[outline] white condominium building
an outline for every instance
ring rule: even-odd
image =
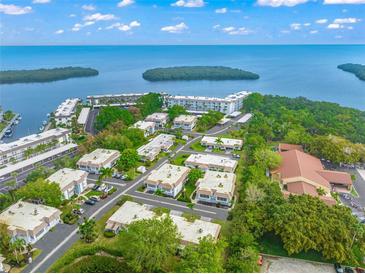
[[[187,221],[184,217],[172,215],[169,216],[177,227],[177,231],[182,237],[181,242],[183,245],[190,244],[198,244],[202,238],[209,236],[214,240],[217,240],[220,234],[221,226],[217,224],[211,222],[200,220],[196,220],[192,222]],[[105,229],[117,232],[124,228],[135,221],[152,219],[153,218],[162,218],[168,215],[165,214],[159,217],[150,209],[151,207],[146,205],[135,203],[136,202],[127,201],[114,213],[106,223]]]
[[[144,136],[147,137],[153,134],[154,134],[155,130],[155,124],[154,122],[144,121],[139,121],[132,125],[133,128],[137,128],[140,129],[144,132]]]
[[[85,125],[87,121],[90,111],[90,108],[86,107],[87,108],[82,108],[82,109],[78,117],[77,122],[80,125]]]
[[[114,166],[119,158],[120,158],[120,152],[116,150],[102,149],[97,149],[92,152],[88,154],[83,155],[79,161],[77,163],[78,168],[87,172],[95,174],[99,174],[101,168],[110,168]]]
[[[76,116],[75,115],[76,109],[77,104],[81,101],[77,98],[73,98],[71,99],[69,98],[60,104],[54,113],[54,117],[55,119],[56,125],[64,124],[65,125],[70,125],[72,117]]]
[[[236,175],[234,173],[211,171],[207,171],[203,177],[197,181],[196,198],[197,201],[205,202],[215,204],[220,204],[230,206],[233,198],[234,194]]]
[[[181,115],[177,117],[176,117],[173,122],[173,127],[174,129],[181,128],[181,129],[191,131],[195,126],[198,119],[196,116],[192,115]]]
[[[97,95],[87,96],[88,103],[93,106],[95,107],[108,106],[127,106],[134,105],[138,99],[144,95],[146,95],[149,93],[127,93],[123,94],[107,94]]]
[[[15,163],[21,161],[25,159],[45,152],[60,146],[60,145],[71,142],[69,136],[71,132],[69,129],[60,128],[56,128],[41,133],[35,134],[30,135],[19,139],[13,142],[9,143],[0,144],[0,166],[10,163]]]
[[[67,168],[62,169],[57,171],[47,178],[48,182],[53,182],[58,184],[60,188],[63,195],[63,198],[67,200],[71,198],[71,197],[75,195],[79,195],[86,190],[87,186],[87,179],[88,173],[84,171]]]
[[[156,124],[156,128],[164,128],[167,123],[168,119],[168,114],[166,113],[154,113],[150,115],[148,115],[145,119],[145,121],[152,122],[154,122]]]
[[[205,112],[211,110],[218,111],[226,114],[230,114],[241,109],[243,106],[243,100],[251,93],[246,91],[242,91],[237,93],[229,95],[224,98],[209,97],[197,96],[187,96],[173,95],[169,95],[165,97],[165,106],[168,108],[177,105],[183,106],[187,111]]]
[[[154,138],[148,143],[144,145],[137,149],[137,152],[139,156],[140,156],[142,161],[153,161],[158,155],[161,151],[167,151],[172,145],[173,147],[175,137],[174,135],[166,134],[160,134]]]
[[[243,142],[242,140],[236,139],[226,138],[212,137],[208,136],[204,136],[201,141],[201,145],[212,148],[218,148],[224,150],[239,150],[242,148]]]
[[[61,211],[55,208],[43,205],[39,205],[21,201],[20,201],[10,206],[0,214],[0,224],[6,225],[9,233],[13,239],[24,239],[26,243],[34,244],[36,242],[45,235],[48,231],[59,223],[60,219]]]
[[[169,164],[165,164],[156,170],[153,170],[146,180],[145,183],[148,191],[154,192],[160,189],[164,194],[169,196],[176,197],[177,195],[182,189],[190,170],[189,168],[182,166],[178,166]]]
[[[231,159],[226,157],[216,155],[206,154],[192,154],[185,160],[185,165],[191,168],[198,168],[206,171],[207,170],[211,170],[229,172],[234,172],[237,166],[237,161]]]

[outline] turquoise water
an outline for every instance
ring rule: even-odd
[[[97,68],[101,74],[97,77],[72,79],[48,83],[0,85],[0,105],[7,109],[11,109],[22,114],[23,120],[17,127],[14,137],[18,137],[37,131],[48,112],[53,111],[65,98],[72,97],[84,98],[91,94],[157,91],[163,91],[173,94],[224,96],[233,92],[244,90],[257,91],[267,94],[275,94],[293,97],[304,96],[311,99],[335,102],[343,105],[365,110],[365,83],[349,73],[345,73],[335,67],[339,64],[350,62],[365,63],[365,45],[341,45],[331,46],[322,46],[82,46],[0,47],[1,70],[10,69],[18,69],[47,68],[67,66],[83,66]],[[261,79],[252,81],[223,81],[159,82],[151,83],[142,79],[141,74],[149,68],[181,65],[222,65],[249,70],[260,74]]]

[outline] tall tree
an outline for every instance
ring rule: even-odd
[[[121,247],[124,258],[131,270],[135,272],[158,272],[166,270],[166,264],[176,253],[179,243],[179,238],[176,227],[169,217],[166,217],[161,219],[153,218],[155,219],[143,220],[134,222],[119,234],[119,246]]]
[[[102,167],[100,170],[100,174],[98,180],[100,182],[101,182],[105,179],[110,178],[113,176],[113,168],[108,168]]]
[[[180,115],[187,114],[187,113],[186,109],[182,106],[178,105],[175,105],[171,107],[168,110],[168,114],[170,121],[172,121],[177,117]]]
[[[134,121],[133,115],[127,110],[112,106],[105,106],[107,107],[102,107],[99,113],[96,118],[95,123],[95,125],[96,129],[100,131],[106,128],[111,124],[118,121],[119,120],[123,121],[124,124],[128,126],[132,124]]]
[[[117,163],[117,167],[119,170],[126,171],[137,166],[140,157],[135,149],[125,149],[121,154],[120,158]]]
[[[94,218],[92,218],[88,219],[84,217],[84,219],[83,223],[80,223],[78,227],[79,227],[79,229],[78,233],[81,235],[80,238],[87,243],[89,243],[93,242],[97,238],[98,234],[96,230],[96,222]]]

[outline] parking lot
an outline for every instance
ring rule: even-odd
[[[266,273],[334,273],[335,271],[334,266],[331,264],[322,263],[302,260],[290,258],[279,257],[267,256],[263,256],[263,264],[261,268],[261,272]]]

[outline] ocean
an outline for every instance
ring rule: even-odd
[[[88,95],[138,92],[158,92],[162,91],[172,94],[213,96],[222,97],[234,92],[245,90],[292,97],[303,96],[310,99],[334,102],[346,106],[365,110],[365,81],[361,81],[351,74],[337,69],[337,65],[345,63],[365,63],[365,45],[339,45],[251,46],[26,46],[0,46],[0,70],[47,68],[70,66],[93,67],[101,73],[97,77],[71,79],[47,83],[0,85],[0,104],[3,109],[10,109],[21,114],[23,118],[21,122],[16,128],[13,139],[37,132],[47,113],[54,111],[63,100],[70,97],[78,97],[84,99]],[[248,70],[260,74],[260,80],[150,82],[144,80],[141,75],[146,69],[158,67],[183,66],[181,65],[220,65]]]

